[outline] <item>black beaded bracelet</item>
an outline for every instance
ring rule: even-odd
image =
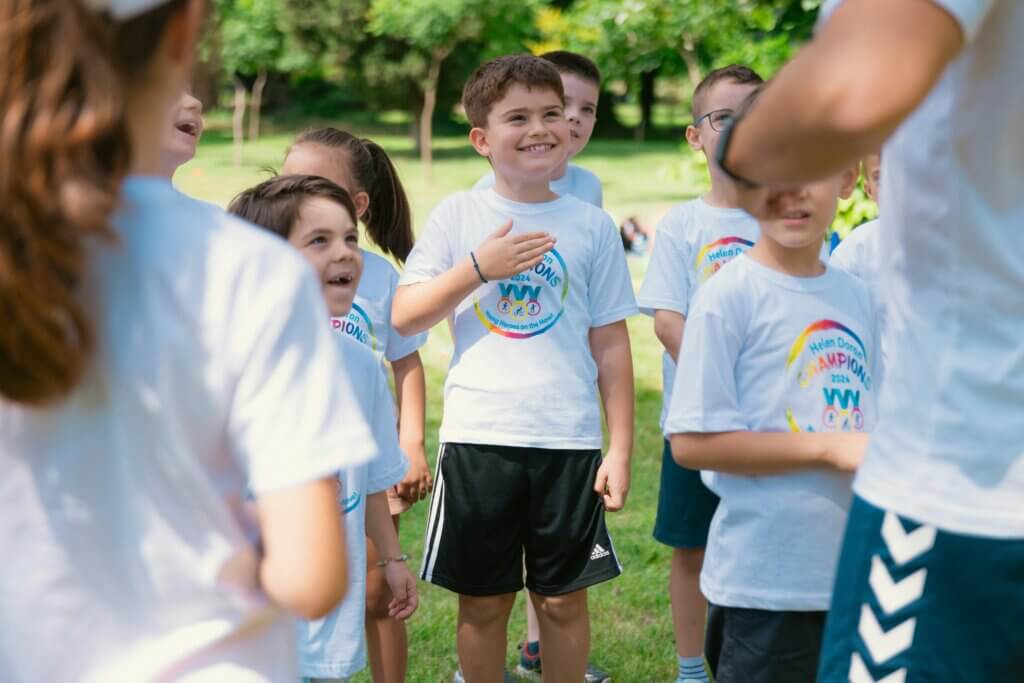
[[[474,252],[470,251],[470,255],[472,260],[473,266],[478,276],[482,283],[488,283],[488,281],[483,275],[476,258]]]

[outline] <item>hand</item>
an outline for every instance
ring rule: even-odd
[[[628,456],[609,452],[604,458],[596,476],[594,489],[602,498],[606,511],[613,512],[619,511],[624,507],[630,486],[630,465]]]
[[[403,451],[408,455],[409,467],[404,479],[396,486],[398,496],[410,503],[415,503],[426,498],[432,490],[432,476],[426,458],[423,443],[408,447],[403,447]]]
[[[869,440],[870,434],[862,432],[846,432],[822,435],[829,439],[826,448],[826,460],[830,466],[842,472],[849,473],[854,473],[862,462]]]
[[[418,598],[416,581],[405,562],[397,562],[393,561],[384,566],[385,578],[393,597],[389,604],[389,616],[400,621],[407,620],[416,610],[418,606]]]
[[[779,220],[782,216],[781,200],[788,195],[793,194],[797,190],[765,186],[745,187],[736,182],[736,199],[738,206],[744,210],[756,219],[766,221]]]
[[[534,267],[542,261],[544,256],[555,244],[555,239],[547,233],[539,232],[511,235],[512,222],[511,218],[495,232],[486,238],[474,251],[480,271],[484,278],[490,281],[503,280]]]

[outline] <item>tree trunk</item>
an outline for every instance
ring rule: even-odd
[[[235,167],[239,167],[242,161],[244,134],[244,128],[243,126],[246,106],[247,94],[247,90],[243,81],[236,75],[234,82],[234,110],[232,122],[233,124],[233,158]]]
[[[682,43],[682,47],[679,51],[680,56],[686,67],[691,86],[691,88],[695,88],[699,84],[703,77],[692,38],[684,37]]]
[[[268,78],[266,69],[260,69],[252,88],[249,127],[249,139],[252,141],[258,140],[260,133],[260,124],[261,108],[263,92]]]
[[[649,70],[641,73],[640,78],[640,84],[639,101],[641,117],[639,126],[636,133],[636,140],[640,142],[644,141],[646,133],[653,125],[653,108],[656,97],[656,70]]]
[[[450,51],[450,48],[439,48],[432,53],[424,90],[423,108],[420,117],[420,153],[423,164],[425,178],[428,185],[432,180],[432,119],[436,105],[437,93],[442,63]]]

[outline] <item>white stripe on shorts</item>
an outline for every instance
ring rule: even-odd
[[[442,461],[445,451],[445,446],[442,442],[439,446],[435,470],[434,489],[429,512],[424,543],[425,550],[421,569],[420,578],[425,581],[431,582],[433,571],[436,561],[443,527],[444,517],[443,503],[444,493],[444,483],[442,473]],[[431,535],[435,535],[434,542],[431,544]]]

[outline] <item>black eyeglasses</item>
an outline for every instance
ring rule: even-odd
[[[733,110],[729,109],[719,109],[707,113],[697,119],[694,124],[695,127],[699,127],[703,120],[707,119],[711,128],[717,132],[723,132],[726,127],[732,120],[734,116]]]

